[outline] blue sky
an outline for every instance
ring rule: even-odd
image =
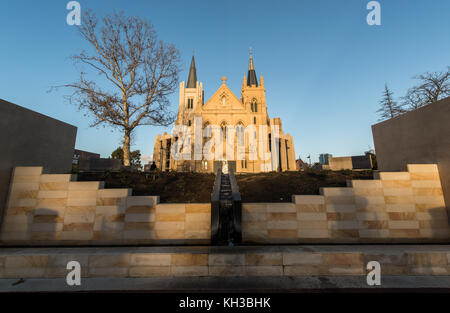
[[[268,109],[271,117],[280,117],[283,122],[283,129],[294,136],[296,154],[305,159],[310,154],[314,162],[320,153],[328,152],[336,156],[363,154],[373,143],[370,126],[378,121],[376,112],[385,81],[399,98],[414,82],[411,77],[422,72],[444,70],[450,63],[450,1],[400,0],[381,1],[381,26],[368,26],[366,22],[368,0],[297,0],[293,1],[237,0],[217,1],[211,0],[157,1],[79,0],[82,10],[90,7],[98,16],[122,10],[128,15],[137,15],[151,20],[161,39],[175,44],[181,52],[185,70],[179,80],[186,80],[192,51],[195,50],[198,79],[204,83],[206,100],[210,97],[220,85],[222,76],[227,76],[230,88],[239,98],[242,79],[247,70],[249,45],[253,47],[256,72],[264,76]],[[64,99],[69,90],[60,90],[48,93],[51,86],[64,84],[76,80],[79,71],[68,58],[89,46],[78,36],[76,26],[66,25],[66,0],[12,1],[1,0],[0,8],[0,98],[7,100],[74,125],[78,127],[76,147],[108,156],[121,143],[121,133],[108,128],[89,128],[90,119]],[[154,137],[168,128],[144,126],[137,129],[132,149],[140,149],[143,154],[152,154]],[[177,111],[178,91],[171,97],[172,109]]]

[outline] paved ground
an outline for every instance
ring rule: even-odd
[[[260,245],[238,246],[145,246],[115,246],[81,247],[0,247],[0,255],[20,254],[40,254],[44,255],[51,254],[90,254],[97,253],[101,254],[134,253],[228,253],[260,253],[283,252],[351,252],[390,253],[401,252],[405,253],[416,252],[445,252],[450,253],[450,244],[373,244],[369,245],[353,244],[336,244],[332,245],[326,244],[315,244],[313,245]]]
[[[54,291],[59,292],[90,291],[132,291],[155,292],[167,291],[174,292],[292,292],[300,291],[313,292],[340,291],[363,292],[398,291],[433,291],[450,292],[450,276],[381,276],[381,286],[372,287],[367,285],[365,275],[361,276],[313,276],[291,277],[284,276],[276,277],[178,277],[144,278],[82,278],[81,286],[76,287],[68,286],[63,278],[33,279],[0,279],[0,292],[45,292]],[[228,247],[189,246],[167,247],[108,247],[26,248],[0,248],[0,255],[47,254],[86,254],[99,253],[103,254],[132,253],[168,253],[175,252],[179,253],[200,252],[206,253],[291,252],[307,251],[312,252],[350,252],[355,251],[366,252],[418,252],[422,251],[445,252],[450,252],[450,245],[301,245],[287,246],[250,246]]]
[[[366,284],[365,276],[319,276],[315,277],[206,277],[162,278],[86,278],[81,280],[81,286],[68,286],[63,278],[53,279],[25,279],[22,283],[15,279],[0,279],[0,292],[69,292],[92,291],[135,291],[158,292],[164,291],[179,292],[294,292],[302,291],[307,292],[347,291],[356,292],[404,291],[437,291],[450,293],[450,276],[382,276],[381,286],[370,287]]]

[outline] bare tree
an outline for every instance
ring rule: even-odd
[[[64,86],[75,89],[73,93],[69,98],[70,102],[78,105],[80,109],[86,109],[95,119],[91,126],[106,124],[120,129],[123,133],[123,143],[124,165],[130,166],[130,154],[131,134],[138,125],[155,125],[166,126],[174,122],[174,115],[169,110],[168,96],[176,90],[178,82],[178,75],[181,69],[179,51],[172,45],[159,40],[151,23],[138,17],[126,17],[122,13],[104,17],[101,25],[93,13],[88,11],[83,17],[82,26],[79,27],[79,32],[84,39],[93,46],[93,54],[83,51],[79,54],[71,57],[75,61],[86,65],[92,70],[96,71],[109,85],[105,87],[99,87],[99,81],[95,82],[87,78],[86,73],[81,71],[79,81]]]
[[[406,94],[403,98],[403,105],[407,107],[410,111],[426,105],[430,104],[450,95],[450,67],[448,67],[446,71],[442,72],[428,72],[414,77],[414,79],[420,80],[419,84],[409,89]]]
[[[393,98],[393,93],[388,87],[386,83],[385,85],[385,89],[383,93],[383,97],[381,101],[380,102],[381,106],[379,110],[376,112],[380,114],[380,116],[379,120],[384,120],[392,118],[397,116],[404,112],[403,111],[401,107]]]

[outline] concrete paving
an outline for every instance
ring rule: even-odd
[[[1,247],[0,251],[0,255],[8,255],[15,254],[19,255],[28,254],[38,255],[59,254],[103,254],[134,253],[224,253],[229,254],[252,253],[299,252],[309,252],[326,253],[337,252],[390,253],[401,252],[405,253],[418,252],[445,252],[450,253],[450,244],[382,244],[364,245],[356,244],[352,245],[348,244],[338,245],[317,245],[271,245],[227,246],[122,246],[76,247]]]
[[[82,277],[80,286],[73,287],[66,284],[65,278],[48,278],[0,279],[0,292],[73,292],[106,291],[179,292],[296,292],[300,291],[313,292],[338,291],[364,292],[391,291],[439,291],[450,292],[450,275],[424,275],[418,272],[418,275],[381,275],[381,286],[368,286],[366,280],[366,275],[352,276],[310,276],[306,275],[298,276],[243,276],[237,277],[199,276],[135,277],[110,277],[106,278],[94,277]],[[98,255],[140,253],[224,253],[229,254],[287,252],[316,252],[321,253],[344,252],[348,253],[356,251],[366,253],[399,253],[442,252],[447,253],[447,258],[450,259],[450,245],[298,245],[292,246],[247,246],[225,247],[193,246],[149,247],[79,247],[7,248],[0,249],[0,256],[5,255],[21,256],[26,255],[56,255],[60,254],[81,255]]]
[[[107,291],[185,292],[297,292],[301,291],[308,292],[342,291],[359,292],[375,292],[396,290],[401,291],[431,291],[450,292],[450,276],[382,276],[381,286],[368,286],[365,277],[357,276],[318,276],[316,277],[217,277],[153,278],[86,278],[81,280],[81,286],[68,286],[64,278],[50,279],[25,279],[22,283],[15,279],[0,279],[0,292],[74,292]]]

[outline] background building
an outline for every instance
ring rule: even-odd
[[[87,160],[93,158],[100,158],[100,154],[96,153],[94,153],[77,149],[74,149],[73,161],[72,163],[77,165],[79,162],[79,160]]]
[[[300,158],[296,160],[297,170],[302,171],[304,171],[309,168],[309,165],[306,163]]]
[[[122,159],[105,158],[101,158],[99,154],[76,149],[75,148],[74,153],[73,161],[74,169],[81,172],[86,171],[103,171],[107,170],[112,171],[119,171],[122,167]]]
[[[328,163],[322,165],[322,169],[328,169],[337,171],[338,170],[368,170],[373,168],[373,162],[371,153],[366,155],[356,156],[332,157],[328,157]]]
[[[333,157],[332,156],[331,154],[326,153],[324,154],[320,154],[319,157],[319,163],[323,165],[328,164],[329,164],[329,158]]]

